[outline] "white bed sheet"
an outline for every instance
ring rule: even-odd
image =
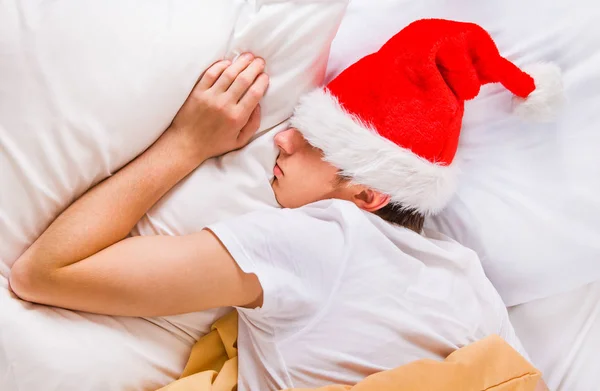
[[[57,390],[66,391],[155,389],[177,378],[186,362],[190,347],[194,342],[194,338],[184,333],[178,328],[167,322],[156,319],[154,323],[140,318],[110,317],[76,312],[30,304],[18,300],[9,292],[7,278],[0,276],[0,391],[36,391]],[[207,325],[212,320],[206,318]]]
[[[516,331],[533,362],[542,372],[551,391],[600,391],[600,280],[574,290],[509,308],[509,314]]]

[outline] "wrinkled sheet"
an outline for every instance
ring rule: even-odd
[[[600,387],[600,376],[598,356],[600,349],[600,280],[573,290],[509,308],[509,315],[517,333],[535,366],[541,370],[551,391],[597,391]]]

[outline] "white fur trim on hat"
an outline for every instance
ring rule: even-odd
[[[513,97],[513,111],[522,118],[534,121],[542,122],[546,122],[554,119],[559,108],[562,104],[564,100],[564,90],[562,81],[561,70],[556,64],[550,63],[536,63],[528,66],[524,66],[522,70],[533,78],[536,88],[527,98]]]
[[[324,154],[324,159],[341,170],[343,175],[351,178],[353,182],[368,186],[390,196],[392,202],[408,209],[413,209],[425,215],[436,213],[444,207],[455,192],[457,179],[457,171],[455,164],[445,165],[433,163],[379,135],[372,127],[345,111],[334,96],[324,89],[319,89],[302,96],[291,119],[291,126],[298,129],[311,145],[322,150]]]

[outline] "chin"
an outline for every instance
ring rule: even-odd
[[[278,189],[277,190],[279,184],[276,178],[271,182],[271,187],[273,191],[275,198],[277,202],[282,208],[286,208],[285,204],[280,200],[279,192]]]
[[[291,209],[298,208],[319,200],[319,197],[313,200],[305,194],[298,194],[294,187],[293,189],[286,188],[287,192],[283,190],[282,185],[278,179],[274,179],[271,183],[271,187],[275,196],[276,201],[282,208],[286,208]]]
[[[294,202],[294,200],[290,200],[288,199],[277,190],[276,186],[271,185],[274,192],[275,198],[278,204],[283,208],[292,209],[300,207],[307,204],[299,204],[298,202]]]

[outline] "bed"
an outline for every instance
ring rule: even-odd
[[[333,77],[358,58],[377,49],[386,39],[413,20],[425,17],[441,17],[480,23],[491,33],[503,53],[518,64],[547,60],[562,66],[568,101],[564,111],[553,124],[526,124],[510,117],[510,97],[495,86],[486,86],[478,98],[467,105],[458,159],[464,169],[458,194],[445,212],[427,224],[478,251],[487,274],[504,299],[520,339],[552,390],[594,391],[600,379],[595,356],[600,347],[600,204],[600,158],[597,153],[600,137],[600,8],[591,0],[481,2],[477,0],[396,0],[308,1],[300,2],[231,0],[142,4],[140,0],[85,2],[63,0],[52,3],[0,3],[0,54],[0,73],[4,79],[0,89],[0,236],[4,239],[0,251],[0,390],[98,390],[155,389],[175,379],[185,364],[191,346],[226,309],[173,317],[145,319],[98,316],[22,303],[9,293],[7,279],[11,263],[60,210],[87,187],[113,172],[152,142],[176,112],[201,70],[218,58],[252,50],[266,57],[276,78],[263,112],[263,128],[249,147],[204,166],[173,191],[142,219],[132,234],[183,234],[220,219],[255,209],[276,207],[267,181],[275,151],[270,140],[273,134],[284,127],[298,95]],[[211,22],[202,27],[196,21],[203,15],[212,14]],[[196,192],[203,181],[212,181],[216,186]],[[123,110],[132,101],[138,102],[138,110]],[[89,97],[82,85],[95,90],[95,97]],[[218,201],[221,208],[208,207]]]

